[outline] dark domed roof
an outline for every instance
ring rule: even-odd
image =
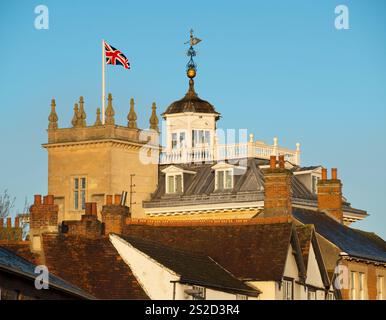
[[[215,109],[213,105],[206,101],[199,98],[197,94],[194,89],[194,83],[193,79],[189,79],[189,89],[184,98],[174,102],[170,105],[162,115],[164,116],[170,114],[182,113],[187,112],[194,112],[201,113],[216,114],[217,119],[221,116]]]

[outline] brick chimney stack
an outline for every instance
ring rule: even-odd
[[[332,167],[331,172],[331,179],[328,179],[327,174],[327,169],[323,168],[322,171],[322,178],[318,182],[317,188],[318,208],[319,210],[324,212],[341,223],[343,223],[342,198],[342,184],[337,175],[337,169]]]
[[[98,220],[97,213],[97,202],[85,202],[85,211],[80,220],[73,220],[63,221],[61,229],[62,233],[72,236],[76,236],[83,237],[90,239],[97,239],[103,236],[104,232],[104,228],[102,223]]]
[[[12,220],[10,217],[6,218],[6,224],[4,224],[4,222],[3,218],[0,218],[0,241],[5,241],[9,242],[16,241],[21,241],[22,239],[23,234],[22,229],[19,222],[19,217],[16,217],[14,221],[14,226],[12,226]]]
[[[264,217],[268,217],[291,216],[292,212],[291,195],[292,197],[292,172],[285,168],[285,163],[284,156],[280,155],[277,162],[276,156],[270,156],[270,168],[263,169],[265,184],[264,190],[265,194],[264,205]]]
[[[43,197],[43,204],[41,195],[34,195],[34,204],[30,208],[30,232],[31,250],[34,252],[41,252],[41,235],[44,233],[53,233],[58,232],[58,212],[59,210],[58,205],[54,204],[54,195],[48,195]]]
[[[123,229],[126,223],[126,218],[130,218],[130,212],[129,207],[120,204],[121,200],[121,195],[114,195],[114,204],[112,204],[112,196],[107,194],[106,199],[106,205],[103,206],[102,211],[102,220],[105,225],[105,235],[112,233],[122,234]]]

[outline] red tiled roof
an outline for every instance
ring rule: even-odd
[[[287,223],[265,224],[233,224],[228,223],[221,225],[216,224],[206,225],[202,224],[190,225],[161,225],[157,226],[134,224],[127,225],[124,230],[125,235],[147,239],[178,249],[186,250],[203,254],[209,256],[237,277],[241,279],[251,279],[263,281],[276,280],[281,280],[284,270],[287,254],[293,231],[293,223],[285,222]]]
[[[57,235],[49,234],[43,234],[43,243],[45,263],[50,272],[83,289],[99,299],[149,299],[138,282],[130,269],[120,256],[109,240],[108,238],[92,239],[81,237],[70,236],[61,234]]]

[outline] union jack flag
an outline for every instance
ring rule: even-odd
[[[121,65],[126,69],[130,69],[130,64],[128,60],[124,54],[119,50],[118,50],[112,46],[105,42],[104,41],[106,63],[108,64],[117,65]]]

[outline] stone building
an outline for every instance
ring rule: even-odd
[[[237,143],[223,143],[218,125],[220,114],[211,103],[200,98],[195,89],[195,70],[188,69],[189,87],[184,97],[170,104],[162,115],[165,122],[165,147],[159,144],[159,120],[153,103],[149,131],[137,127],[134,100],[130,102],[127,126],[116,125],[111,93],[105,115],[106,122],[102,124],[98,108],[94,125],[87,125],[83,96],[75,106],[71,128],[59,128],[54,99],[51,104],[48,131],[48,142],[42,146],[48,151],[48,196],[36,195],[30,210],[30,232],[28,241],[20,241],[19,232],[7,222],[7,231],[0,232],[1,245],[33,263],[46,265],[53,274],[77,286],[96,298],[107,299],[311,299],[321,300],[338,299],[385,299],[386,242],[374,234],[352,228],[352,223],[367,217],[366,211],[353,207],[343,193],[343,186],[334,167],[329,180],[326,169],[321,165],[302,167],[301,162],[300,143],[292,150],[279,146],[277,137],[271,145],[255,139],[253,134],[243,134]]]

